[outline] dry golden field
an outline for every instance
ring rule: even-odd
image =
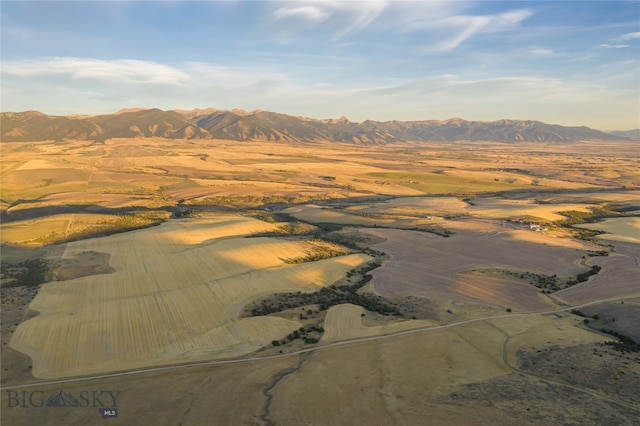
[[[600,239],[633,243],[640,244],[640,217],[628,217],[626,218],[607,219],[599,223],[577,225],[578,227],[601,231],[605,231],[605,234],[599,236]]]
[[[120,416],[111,423],[206,424],[426,424],[534,424],[629,424],[640,415],[640,401],[633,397],[640,371],[637,354],[625,355],[599,343],[615,337],[586,327],[589,320],[569,311],[599,312],[604,328],[620,323],[619,332],[640,328],[637,221],[640,195],[640,170],[634,144],[585,142],[566,144],[441,143],[365,146],[332,143],[296,144],[210,140],[185,141],[151,138],[80,142],[2,143],[0,235],[2,263],[2,424],[88,424],[99,420],[97,410],[51,407],[30,410],[7,406],[8,390],[66,391],[77,396],[84,388],[121,390]],[[50,267],[34,285],[25,261],[42,259]],[[567,219],[585,216],[594,223],[569,225]],[[89,375],[83,382],[46,382]],[[269,308],[260,315],[247,313],[250,306]],[[538,287],[539,281],[553,281],[557,287]],[[293,331],[319,339],[305,341]],[[584,228],[603,230],[598,236]],[[108,376],[121,371],[132,376]]]
[[[324,324],[325,332],[321,340],[323,343],[330,343],[339,341],[371,336],[377,336],[395,333],[400,331],[426,327],[435,324],[431,321],[415,320],[397,321],[389,324],[381,325],[372,325],[368,326],[363,324],[363,320],[366,316],[364,307],[349,304],[339,304],[328,309]]]
[[[300,326],[297,322],[274,317],[241,319],[237,317],[241,308],[257,297],[279,291],[307,291],[331,284],[366,259],[366,255],[350,255],[298,265],[287,265],[285,259],[304,256],[310,243],[302,241],[285,241],[268,238],[241,238],[249,234],[272,229],[273,225],[255,219],[237,216],[218,216],[211,219],[181,219],[149,229],[68,244],[62,258],[69,258],[90,250],[109,254],[112,273],[79,278],[44,285],[30,307],[41,315],[20,325],[11,340],[12,347],[30,355],[34,359],[33,374],[37,377],[56,377],[103,372],[178,361],[232,356],[252,352]]]
[[[476,198],[467,202],[455,197],[435,197],[405,198],[395,198],[383,203],[373,203],[366,205],[349,207],[345,210],[358,214],[372,214],[400,216],[404,215],[415,216],[421,215],[432,216],[445,216],[468,215],[479,217],[497,219],[509,219],[521,217],[530,217],[545,221],[561,220],[563,217],[556,212],[571,210],[577,210],[586,211],[590,204],[567,203],[539,204],[533,199],[520,199],[512,200],[500,198]]]

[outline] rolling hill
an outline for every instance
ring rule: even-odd
[[[622,137],[634,140],[640,140],[640,129],[632,129],[634,130],[620,131],[615,131],[609,132],[612,134],[618,136],[622,136]]]
[[[446,120],[402,121],[365,121],[361,123],[352,122],[344,117],[337,119],[315,119],[259,110],[248,112],[240,110],[221,110],[209,109],[163,111],[159,109],[144,109],[122,110],[114,114],[91,116],[51,116],[35,111],[1,113],[1,140],[7,142],[76,139],[100,141],[113,138],[156,137],[179,139],[211,139],[313,142],[318,141],[330,141],[360,144],[386,144],[403,141],[484,141],[517,142],[531,141],[546,142],[568,142],[580,140],[629,140],[626,134],[611,134],[585,127],[568,127],[527,120],[501,120],[489,122],[471,121],[455,118]]]

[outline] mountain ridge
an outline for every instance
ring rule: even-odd
[[[444,120],[381,121],[367,120],[360,123],[352,122],[343,116],[337,119],[317,119],[262,110],[246,111],[238,109],[228,110],[213,108],[163,111],[157,108],[132,108],[119,110],[114,114],[55,116],[33,111],[0,113],[1,140],[7,142],[76,139],[102,141],[113,138],[138,138],[158,137],[178,139],[223,139],[239,141],[256,140],[294,142],[309,142],[324,141],[371,145],[415,141],[437,141],[444,142],[469,141],[526,142],[569,142],[581,140],[633,140],[624,132],[608,133],[582,126],[570,127],[530,120],[503,119],[492,121],[471,121],[456,117]]]

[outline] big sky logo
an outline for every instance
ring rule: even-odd
[[[83,390],[78,393],[74,394],[61,389],[57,392],[46,394],[45,392],[37,390],[31,391],[24,391],[6,390],[6,408],[34,408],[57,407],[98,408],[103,418],[117,417],[118,411],[118,399],[122,391],[98,390]]]

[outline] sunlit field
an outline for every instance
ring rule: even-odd
[[[372,147],[322,143],[308,145],[210,140],[193,142],[155,139],[5,144],[1,169],[3,210],[0,231],[3,266],[3,383],[10,385],[41,379],[58,379],[214,361],[266,359],[263,370],[242,366],[212,366],[215,375],[240,374],[234,393],[246,386],[258,389],[268,371],[286,369],[298,372],[278,388],[270,416],[285,423],[297,416],[312,416],[299,398],[322,398],[341,389],[353,391],[382,381],[402,412],[420,411],[415,388],[432,401],[449,401],[455,392],[523,388],[513,372],[528,370],[521,361],[553,349],[569,356],[610,338],[590,330],[589,323],[626,333],[634,328],[631,313],[640,294],[637,285],[638,183],[629,159],[633,147],[622,143],[609,150],[618,154],[603,157],[593,143],[518,145],[487,143],[447,145],[432,143]],[[470,422],[470,413],[454,411],[451,404],[431,402],[434,416]],[[570,312],[585,303],[600,307],[598,321]],[[375,424],[394,424],[393,414],[370,412]],[[387,398],[364,392],[361,403],[381,402]],[[176,372],[158,376],[165,385],[178,377],[193,380]],[[337,423],[345,423],[347,414],[336,412],[330,417]],[[498,411],[484,413],[498,423],[505,420]],[[576,154],[591,167],[579,171]],[[585,369],[597,360],[580,355]],[[633,404],[623,393],[615,400]]]

